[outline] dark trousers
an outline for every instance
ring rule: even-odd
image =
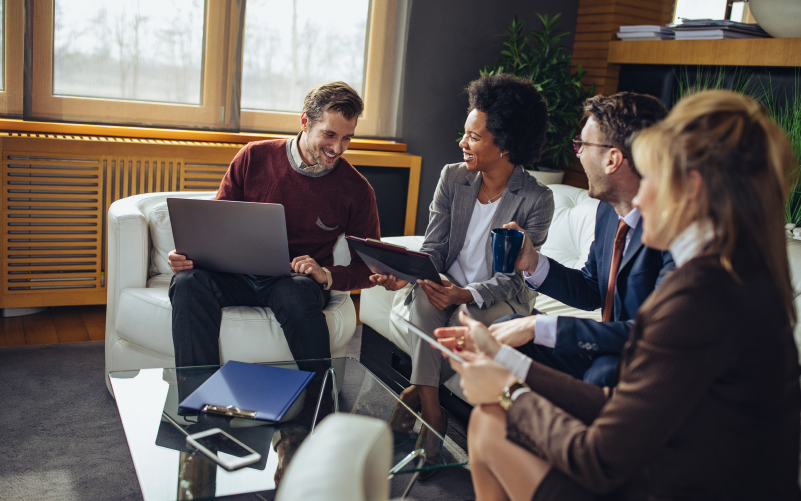
[[[620,357],[615,355],[592,356],[573,353],[561,353],[552,348],[540,345],[532,341],[515,348],[537,362],[571,375],[579,380],[602,387],[606,386],[615,387],[617,380],[617,368]],[[493,323],[498,323],[525,317],[518,314],[512,314],[499,319]]]
[[[294,360],[329,358],[331,354],[328,327],[322,311],[329,301],[330,293],[309,276],[284,277],[257,277],[238,274],[213,272],[194,269],[174,274],[168,293],[172,304],[172,327],[176,367],[206,365],[216,365],[220,363],[219,338],[223,307],[236,306],[270,307],[282,328]]]

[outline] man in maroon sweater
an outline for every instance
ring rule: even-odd
[[[176,366],[219,365],[219,333],[222,316],[221,308],[231,306],[253,306],[270,307],[281,326],[295,360],[327,358],[331,355],[328,329],[323,310],[330,297],[330,290],[346,291],[369,287],[370,270],[355,253],[351,253],[351,265],[333,266],[333,249],[340,233],[368,238],[380,239],[378,214],[373,188],[342,156],[354,134],[358,117],[363,110],[363,102],[353,89],[342,81],[319,86],[307,94],[301,116],[301,131],[297,137],[287,140],[272,140],[249,143],[234,157],[215,199],[280,204],[285,207],[291,270],[305,275],[289,277],[273,277],[212,272],[194,269],[191,261],[173,251],[168,255],[174,274],[169,293],[172,305],[173,340]]]

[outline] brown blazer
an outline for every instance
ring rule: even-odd
[[[721,265],[717,256],[695,258],[671,274],[643,305],[622,354],[619,384],[610,399],[605,397],[603,390],[534,362],[526,380],[534,391],[520,396],[508,410],[507,429],[509,438],[551,462],[553,466],[593,493],[615,492],[614,499],[705,499],[780,500],[801,498],[798,482],[801,396],[798,355],[790,324],[780,302],[780,293],[758,261],[734,258],[734,268],[741,280],[735,280]]]

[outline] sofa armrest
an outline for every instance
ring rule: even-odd
[[[146,287],[151,245],[148,219],[151,209],[157,204],[165,201],[169,197],[196,198],[209,198],[215,192],[161,192],[131,196],[114,202],[109,208],[107,232],[108,236],[108,258],[106,270],[107,296],[106,326],[105,330],[106,350],[106,366],[110,367],[109,363],[112,349],[117,339],[115,332],[117,309],[121,292],[128,288],[142,288]]]

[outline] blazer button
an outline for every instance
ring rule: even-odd
[[[592,348],[594,351],[598,351],[599,349],[598,345],[595,343],[592,344]]]
[[[580,349],[584,349],[584,343],[580,341],[578,343],[578,348]]]

